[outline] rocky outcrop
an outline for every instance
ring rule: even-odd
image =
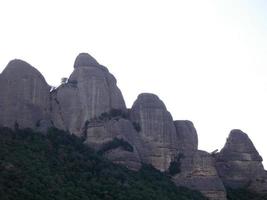
[[[267,192],[267,184],[266,173],[264,170],[262,163],[262,159],[247,134],[246,134],[240,130],[232,130],[223,149],[216,156],[216,166],[219,174],[223,182],[226,187],[235,188],[242,188],[247,187],[252,190],[265,193]]]
[[[179,169],[178,169],[176,174],[172,177],[177,186],[182,186],[201,191],[207,197],[212,200],[226,200],[226,194],[225,189],[222,182],[218,176],[215,166],[215,161],[213,157],[209,153],[202,151],[198,151],[198,138],[196,130],[192,122],[187,120],[177,120],[179,121],[174,121],[174,123],[176,130],[179,153],[175,163]]]
[[[172,117],[164,104],[156,95],[147,93],[140,94],[130,110],[127,110],[121,92],[117,86],[116,80],[106,67],[99,64],[93,57],[86,53],[80,53],[75,61],[73,72],[68,79],[63,79],[62,84],[50,92],[51,87],[47,84],[43,76],[34,68],[26,62],[19,60],[14,60],[10,62],[0,76],[0,126],[6,126],[12,128],[31,128],[44,133],[51,127],[62,129],[83,138],[84,142],[115,163],[122,164],[133,170],[138,170],[142,163],[151,164],[156,168],[170,174],[176,185],[198,190],[212,200],[227,200],[224,186],[234,188],[246,187],[253,191],[261,193],[267,193],[267,173],[263,167],[261,157],[246,134],[239,130],[233,130],[230,134],[224,147],[218,154],[214,153],[210,154],[206,152],[198,150],[198,138],[197,133],[192,122],[185,120],[173,121]]]
[[[218,176],[215,166],[215,162],[213,158],[209,153],[202,151],[197,150],[192,154],[187,156],[187,155],[180,157],[179,161],[180,167],[180,172],[176,174],[173,178],[174,182],[179,186],[183,186],[200,191],[211,200],[226,200],[226,194],[225,189],[222,182]]]
[[[1,75],[0,82],[0,125],[12,128],[35,128],[40,120],[45,120],[49,119],[49,94],[50,88],[41,73],[29,64],[21,60],[16,59],[9,62],[7,66],[4,70]]]
[[[113,142],[114,138],[122,139],[124,141],[128,143],[132,146],[132,149],[125,149],[122,145],[113,147],[102,153],[106,156],[106,157],[115,163],[123,164],[129,168],[134,170],[138,170],[141,166],[141,162],[138,150],[140,150],[140,142],[138,135],[132,124],[129,120],[121,118],[116,118],[118,119],[113,119],[105,121],[105,120],[99,122],[93,121],[89,121],[86,132],[86,139],[85,143],[89,145],[99,151],[104,148],[108,145]]]
[[[181,153],[185,156],[189,156],[193,154],[198,148],[198,138],[196,130],[192,122],[187,120],[176,120],[178,121],[174,121],[174,123],[176,130],[179,153]]]
[[[132,121],[140,126],[139,134],[142,141],[144,145],[143,151],[141,157],[144,163],[148,163],[153,165],[156,168],[162,171],[167,170],[171,162],[178,153],[178,146],[176,132],[172,117],[170,113],[167,110],[164,104],[156,95],[152,94],[145,93],[139,95],[137,99],[134,103],[132,107],[130,116]]]
[[[56,127],[67,130],[79,136],[83,134],[84,125],[88,121],[99,116],[104,112],[108,112],[112,109],[120,109],[125,110],[126,108],[122,95],[116,84],[116,80],[112,74],[103,66],[99,65],[95,59],[88,54],[82,53],[76,58],[74,66],[75,68],[67,83],[62,85],[55,90],[52,95],[53,120]]]

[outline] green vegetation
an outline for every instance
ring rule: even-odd
[[[13,131],[6,128],[0,128],[0,199],[4,200],[106,200],[202,200],[206,199],[198,192],[183,188],[178,188],[171,182],[169,178],[149,165],[145,165],[137,172],[131,171],[122,166],[114,164],[104,158],[83,144],[83,140],[56,129],[51,129],[45,136],[34,132],[29,129]]]
[[[91,119],[87,125],[90,124],[91,121],[96,122],[108,121],[113,119],[118,121],[120,119],[125,119],[130,120],[130,117],[128,111],[126,111],[119,109],[112,109],[108,112],[105,112],[103,113],[98,117]],[[141,131],[141,127],[139,123],[137,122],[132,122],[132,124],[134,128],[137,132],[139,132]]]
[[[182,153],[179,153],[177,157],[171,162],[169,167],[168,169],[168,173],[172,176],[173,176],[181,172],[181,162],[180,160],[185,157],[184,156]]]
[[[102,121],[107,121],[113,119],[117,120],[121,118],[125,119],[129,119],[129,115],[128,112],[124,111],[120,109],[112,109],[108,112],[105,112],[100,115],[97,119],[101,120]]]
[[[132,122],[133,126],[137,132],[140,132],[141,131],[141,127],[139,123],[137,122],[133,122],[133,124]]]
[[[102,148],[97,152],[101,155],[102,155],[106,152],[113,149],[119,148],[119,147],[126,151],[133,152],[134,149],[133,148],[131,144],[130,144],[126,141],[120,138],[114,138],[113,140],[104,144]]]
[[[267,195],[261,195],[251,192],[246,189],[233,189],[227,188],[227,199],[230,200],[267,200]]]

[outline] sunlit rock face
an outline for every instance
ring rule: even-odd
[[[167,110],[164,104],[156,95],[152,94],[145,93],[139,95],[137,99],[134,103],[131,110],[131,120],[136,123],[140,125],[140,130],[139,134],[144,146],[142,150],[142,155],[141,155],[143,162],[151,164],[156,168],[162,171],[164,171],[168,169],[170,163],[177,153],[178,151],[178,145],[176,131],[171,114]]]
[[[49,94],[50,88],[41,73],[29,64],[21,60],[16,59],[9,62],[0,77],[0,125],[12,128],[35,128],[40,120],[48,120],[49,116]]]
[[[67,130],[79,136],[83,135],[83,130],[85,123],[93,118],[100,116],[103,112],[108,112],[112,109],[120,109],[125,110],[126,108],[124,100],[120,91],[116,84],[116,80],[112,74],[103,66],[99,65],[96,60],[86,53],[82,53],[76,58],[74,66],[75,68],[67,83],[62,85],[54,91],[52,95],[53,119],[54,122],[57,127]]]
[[[223,149],[216,156],[216,166],[219,174],[225,185],[225,186],[233,188],[240,188],[247,187],[254,191],[263,192],[267,193],[266,173],[264,170],[262,163],[262,159],[258,152],[254,146],[248,135],[240,130],[232,130]]]

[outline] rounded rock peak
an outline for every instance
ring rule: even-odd
[[[157,95],[150,93],[142,93],[140,94],[139,94],[137,99],[134,104],[133,107],[140,105],[143,107],[147,107],[160,108],[166,109],[166,106],[165,105],[160,99]]]
[[[252,152],[256,152],[254,145],[248,135],[242,131],[238,129],[235,129],[231,131],[227,139],[226,146],[229,149],[234,149],[234,151]]]
[[[249,139],[247,134],[242,131],[243,130],[238,129],[235,129],[231,130],[231,131],[229,135],[229,138],[242,139]]]
[[[85,53],[80,53],[76,58],[74,65],[74,68],[82,67],[91,66],[97,66],[100,64],[96,61],[97,60],[90,55],[91,54]]]
[[[12,60],[8,63],[7,68],[8,68],[12,67],[10,68],[17,67],[25,67],[23,68],[31,67],[29,68],[33,67],[28,63],[27,62],[20,59],[14,59]]]
[[[183,126],[183,125],[186,126],[194,127],[194,125],[192,121],[188,120],[175,120],[174,122],[175,124]]]
[[[10,73],[12,74],[13,73],[22,75],[26,73],[35,73],[39,75],[40,74],[41,76],[41,74],[38,70],[28,63],[27,62],[20,59],[12,59],[7,65],[3,72],[3,74]]]
[[[146,99],[157,100],[158,102],[159,98],[156,94],[150,93],[142,93],[138,95],[138,99]]]

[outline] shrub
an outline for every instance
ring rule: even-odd
[[[134,129],[138,132],[142,131],[141,130],[141,127],[139,123],[137,122],[132,122]]]
[[[181,172],[181,159],[185,157],[184,156],[182,153],[179,153],[177,157],[172,161],[171,161],[170,165],[168,169],[168,173],[172,176],[173,176]]]
[[[120,147],[124,150],[126,151],[133,152],[134,149],[133,148],[131,144],[130,144],[126,141],[122,139],[118,138],[115,137],[112,141],[105,143],[102,147],[102,148],[97,152],[101,155],[110,150],[115,149]]]
[[[120,109],[112,109],[108,112],[106,112],[102,113],[99,117],[96,118],[102,121],[110,120],[113,119],[117,119],[121,118],[125,119],[129,119],[129,115],[128,112],[125,111]]]
[[[267,195],[262,195],[252,192],[245,188],[236,189],[226,188],[227,194],[227,199],[230,200],[267,200]]]

